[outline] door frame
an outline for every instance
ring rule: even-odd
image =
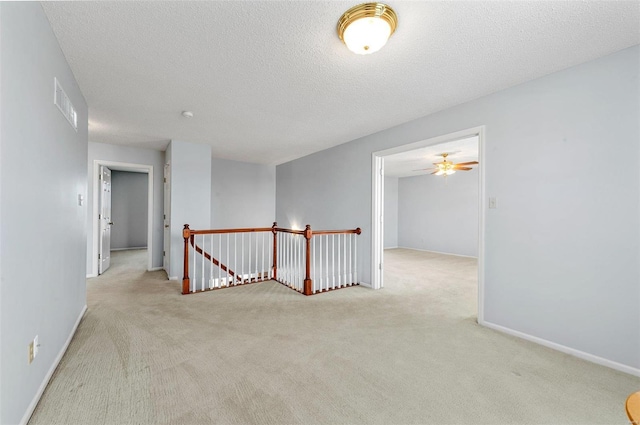
[[[151,165],[119,162],[95,159],[93,165],[93,199],[92,224],[93,228],[92,267],[91,276],[96,277],[98,273],[99,232],[99,221],[98,217],[99,211],[99,176],[100,166],[105,166],[114,171],[122,171],[144,173],[148,174],[148,204],[147,208],[148,212],[147,241],[147,271],[155,270],[153,266],[153,186],[154,167]]]
[[[474,136],[478,135],[479,191],[478,263],[478,321],[481,325],[484,321],[485,293],[484,289],[485,279],[485,233],[486,209],[487,205],[485,183],[486,164],[485,159],[485,125],[471,128],[388,149],[372,153],[372,229],[371,248],[372,252],[371,265],[371,285],[373,289],[383,289],[383,273],[384,267],[383,258],[384,246],[383,242],[384,228],[383,218],[384,202],[384,157],[389,155],[408,151]]]

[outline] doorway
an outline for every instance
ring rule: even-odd
[[[477,138],[477,156],[478,160],[477,173],[478,212],[477,217],[477,253],[478,297],[477,310],[479,323],[483,322],[484,312],[484,249],[485,195],[484,180],[485,171],[484,164],[484,127],[473,128],[382,151],[374,152],[372,156],[372,267],[371,275],[372,279],[372,287],[377,290],[384,287],[383,275],[384,271],[384,252],[385,216],[384,212],[385,194],[385,158],[392,156],[398,157],[407,152],[418,150],[425,150],[444,143],[460,141],[472,138]]]
[[[93,232],[92,261],[92,276],[96,276],[108,268],[109,264],[103,262],[104,256],[110,251],[110,246],[105,239],[111,237],[110,226],[114,224],[111,219],[111,214],[102,214],[103,204],[102,199],[105,189],[102,178],[102,174],[106,172],[110,175],[112,171],[121,171],[147,174],[147,229],[146,233],[147,255],[147,270],[153,270],[153,174],[153,166],[149,165],[117,162],[101,160],[94,160],[93,175],[93,210],[92,214]]]

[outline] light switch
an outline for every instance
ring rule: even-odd
[[[490,197],[489,200],[489,209],[496,209],[497,207],[497,201],[496,197]]]
[[[84,196],[82,194],[78,194],[78,204],[79,206],[83,206],[84,202]]]

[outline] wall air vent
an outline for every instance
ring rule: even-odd
[[[54,103],[62,113],[74,129],[77,131],[77,113],[74,107],[58,81],[57,78],[54,78],[55,87],[54,98]]]

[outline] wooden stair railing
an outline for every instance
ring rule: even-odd
[[[233,277],[235,277],[238,281],[242,282],[242,277],[236,275],[236,273],[224,264],[223,265],[220,261],[213,257],[207,252],[203,250],[200,246],[196,245],[194,239],[195,239],[194,235],[190,235],[190,243],[192,247],[196,250],[196,252],[204,256],[208,260],[215,265],[219,267],[224,271],[229,273]]]
[[[185,294],[262,281],[270,278],[305,295],[311,295],[359,284],[357,277],[357,250],[356,235],[361,235],[361,229],[313,231],[307,224],[304,230],[280,229],[274,221],[272,228],[251,228],[204,230],[191,230],[188,224],[184,225],[183,233],[184,243],[184,272],[181,292]],[[256,232],[272,233],[272,264],[264,264],[264,238],[263,242],[262,259],[263,269],[258,273],[259,263],[258,258],[258,240],[256,235],[255,278],[251,272],[251,254],[253,247],[249,237],[249,273],[247,280],[244,276],[244,255],[242,259],[243,272],[240,276],[226,264],[198,245],[195,239],[195,235],[204,235],[227,234],[227,263],[229,260],[229,234],[248,233],[258,233]],[[206,260],[229,275],[233,285],[225,277],[225,286],[220,285],[220,277],[218,281],[219,287],[196,290],[191,290],[191,280],[189,274],[189,245]],[[264,265],[270,268],[270,277],[265,271]],[[319,239],[319,252],[316,248],[316,239]],[[234,254],[237,247],[234,235]],[[318,282],[314,283],[315,277],[319,277]],[[334,243],[337,235],[338,245]],[[331,252],[331,263],[329,259],[329,252]],[[299,238],[304,237],[304,244]],[[331,251],[328,250],[331,241]],[[336,265],[336,250],[338,260]],[[325,244],[323,249],[323,235]],[[204,275],[202,281],[204,286]]]

